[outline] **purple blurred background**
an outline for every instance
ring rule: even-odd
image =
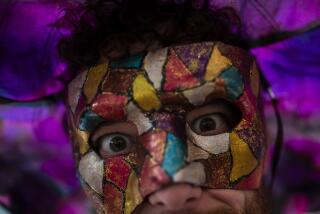
[[[71,76],[66,71],[65,66],[57,57],[55,46],[61,35],[52,24],[63,14],[63,8],[71,6],[74,2],[58,0],[33,0],[25,1],[1,0],[0,5],[0,97],[22,102],[14,102],[0,99],[0,203],[8,206],[16,203],[20,210],[15,210],[16,213],[74,213],[78,214],[91,212],[90,205],[86,202],[76,177],[72,155],[66,128],[65,109],[63,102],[63,90]],[[272,44],[251,49],[252,53],[256,56],[263,71],[271,83],[276,94],[280,99],[280,110],[284,121],[285,143],[280,162],[279,172],[273,193],[274,201],[274,213],[296,214],[311,211],[320,211],[320,130],[320,28],[314,28],[285,40],[276,42],[277,36]],[[213,8],[232,6],[240,13],[244,26],[244,37],[256,41],[265,36],[280,32],[301,30],[320,23],[320,0],[268,0],[235,0],[231,1],[219,0],[211,0]],[[266,99],[266,112],[270,142],[273,142],[276,130],[275,118],[270,102]]]

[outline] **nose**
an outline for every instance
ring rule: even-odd
[[[149,196],[149,203],[152,205],[156,205],[161,206],[165,209],[163,210],[169,211],[187,209],[194,208],[197,204],[197,199],[201,198],[202,193],[202,189],[198,187],[193,186],[186,184],[177,184],[168,187],[164,189],[158,191]]]
[[[140,180],[140,190],[143,196],[146,196],[158,190],[171,183],[175,174],[181,170],[185,165],[186,155],[186,145],[177,137],[172,133],[168,132],[157,132],[153,131],[144,136],[141,141],[147,149],[150,154],[146,155],[141,171]],[[181,181],[181,179],[177,181]]]

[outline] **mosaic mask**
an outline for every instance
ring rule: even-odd
[[[187,183],[207,188],[238,189],[255,189],[260,187],[265,149],[265,139],[263,128],[261,108],[259,104],[259,75],[253,57],[242,49],[216,42],[206,42],[165,48],[152,52],[144,53],[114,61],[109,61],[96,66],[78,75],[69,85],[70,127],[79,174],[86,192],[96,204],[99,212],[111,214],[118,213],[131,213],[146,197],[165,186],[176,183]]]

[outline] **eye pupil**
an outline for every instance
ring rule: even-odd
[[[212,130],[215,130],[216,128],[216,124],[214,120],[208,117],[205,117],[207,118],[202,119],[199,125],[200,131],[204,132]]]
[[[113,137],[111,140],[110,147],[111,150],[115,152],[119,152],[125,149],[127,145],[126,140],[123,138],[119,136],[115,136],[117,137]]]

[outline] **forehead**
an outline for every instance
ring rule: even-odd
[[[166,105],[172,104],[179,105],[195,105],[203,103],[205,98],[212,94],[218,94],[232,100],[236,100],[242,93],[244,89],[244,84],[250,83],[253,58],[245,51],[235,47],[216,42],[208,42],[164,48],[153,52],[143,53],[118,60],[106,62],[96,66],[81,74],[76,77],[69,86],[69,105],[74,113],[81,112],[88,106],[97,111],[106,111],[106,107],[113,110],[107,113],[119,118],[123,112],[118,111],[131,101],[138,105],[144,111],[148,111],[157,110]]]

